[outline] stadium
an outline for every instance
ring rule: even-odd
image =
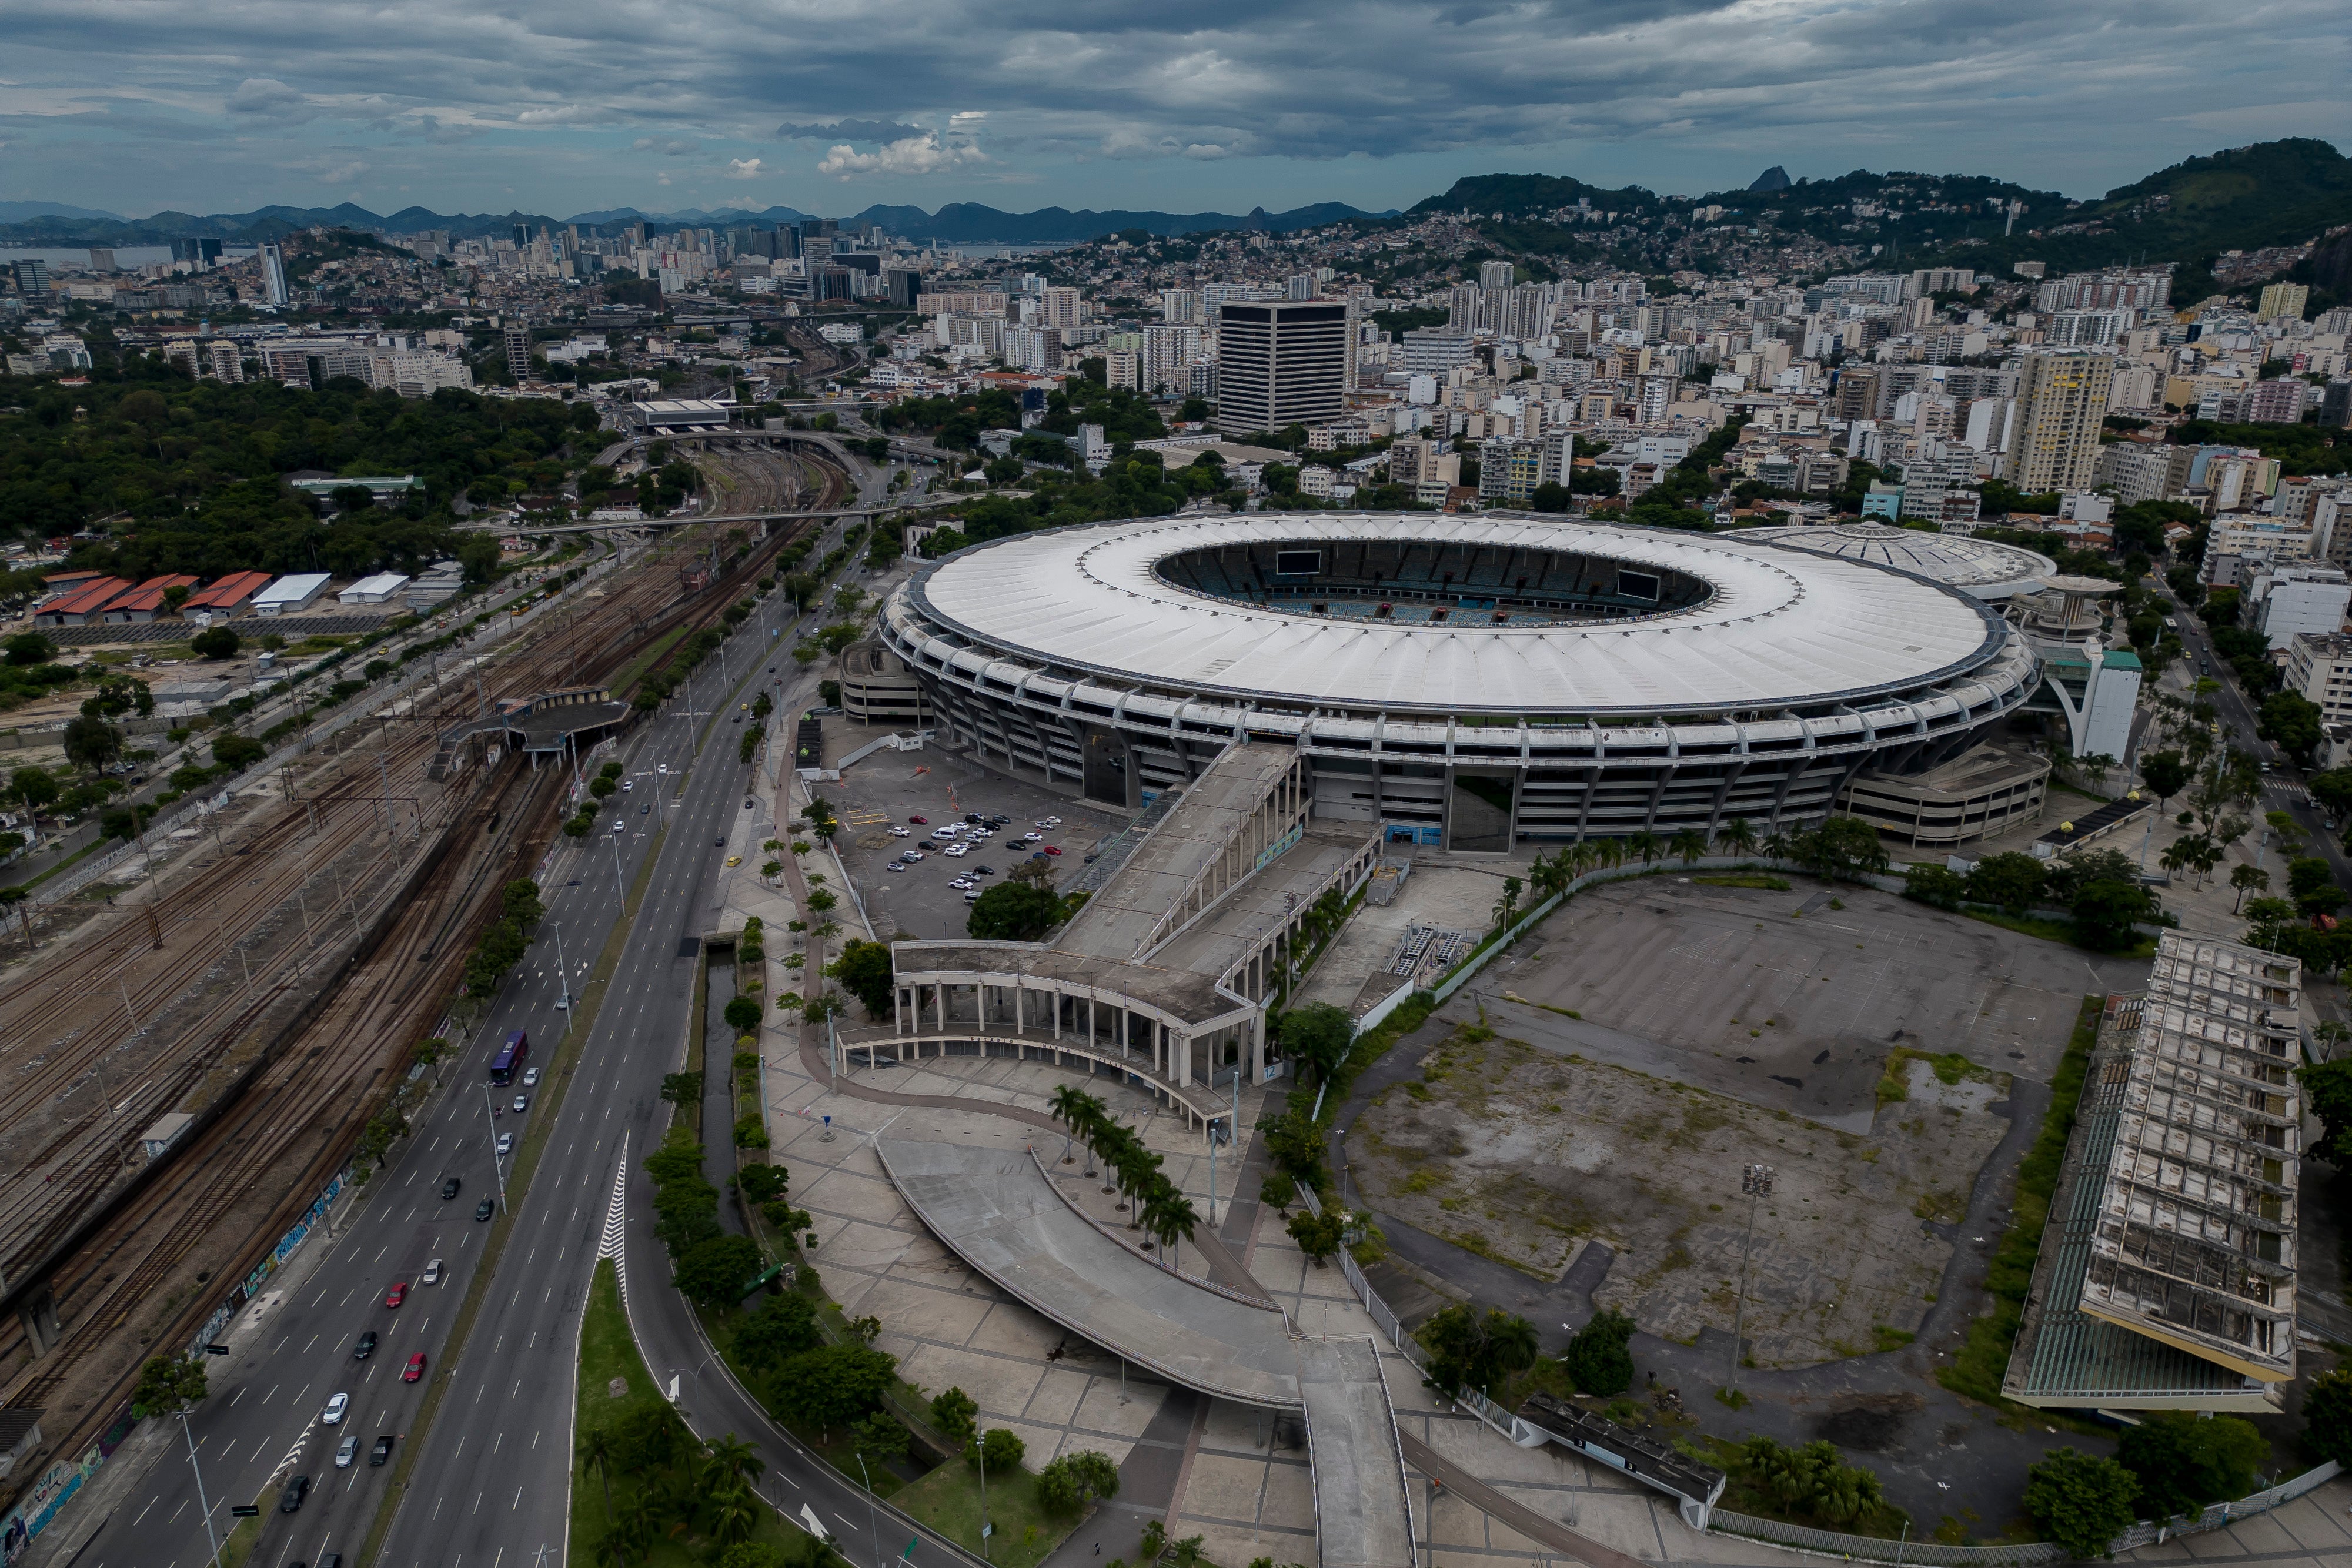
[[[990,766],[1059,790],[1134,809],[1193,780],[1236,738],[1296,747],[1307,759],[1315,819],[1385,824],[1387,838],[1469,851],[1593,836],[1715,831],[1740,817],[1764,834],[1820,821],[1860,775],[1880,789],[1951,763],[2032,696],[2040,679],[2035,652],[1982,597],[1918,570],[1765,540],[1526,517],[1270,513],[1131,519],[1024,534],[974,545],[921,569],[884,607],[877,654],[919,686],[937,726]]]

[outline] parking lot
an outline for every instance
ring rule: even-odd
[[[1098,842],[1125,824],[1129,813],[1065,797],[989,772],[953,753],[927,749],[921,752],[879,752],[854,765],[840,782],[817,787],[843,822],[836,842],[881,940],[964,936],[969,910],[964,893],[950,883],[968,875],[976,893],[998,883],[1030,855],[1054,850],[1055,886],[1067,887]],[[1011,819],[985,841],[934,839],[934,831],[962,822],[967,813]],[[856,727],[827,721],[826,752],[853,750],[872,736]],[[908,849],[919,850],[924,857],[897,873],[884,869]],[[961,856],[946,852],[951,841],[969,845]],[[1021,841],[1031,831],[1041,835],[1034,844]],[[905,828],[907,837],[892,836],[891,826]]]

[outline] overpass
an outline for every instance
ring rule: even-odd
[[[717,515],[683,513],[662,517],[605,520],[547,526],[519,524],[514,521],[453,524],[453,530],[505,535],[535,536],[672,528],[697,524],[763,524],[800,518],[814,519],[866,518],[905,509],[909,503],[905,502],[877,507],[843,507]]]

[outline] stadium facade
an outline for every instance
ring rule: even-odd
[[[1696,535],[1542,517],[1265,513],[1134,519],[1024,534],[973,546],[923,569],[887,603],[877,633],[889,660],[920,686],[934,723],[990,766],[1059,790],[1133,809],[1190,784],[1234,742],[1291,746],[1306,758],[1314,820],[1383,825],[1385,838],[1475,851],[1643,831],[1709,833],[1742,817],[1760,834],[1818,823],[1858,777],[1899,781],[1952,761],[2032,698],[2042,680],[2037,653],[1983,594],[1886,560],[1857,559],[1738,535]]]

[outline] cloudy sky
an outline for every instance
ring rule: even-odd
[[[1337,199],[1369,207],[1409,204],[1468,172],[1537,171],[1690,193],[1743,184],[1775,162],[1801,177],[1865,167],[1992,173],[2084,196],[2198,152],[2292,134],[2352,144],[2352,10],[2340,0],[1489,0],[1041,4],[1034,0],[8,0],[0,51],[0,199],[55,200],[124,213],[239,211],[271,203],[546,213],[784,204],[839,216],[874,202],[1243,211]]]

